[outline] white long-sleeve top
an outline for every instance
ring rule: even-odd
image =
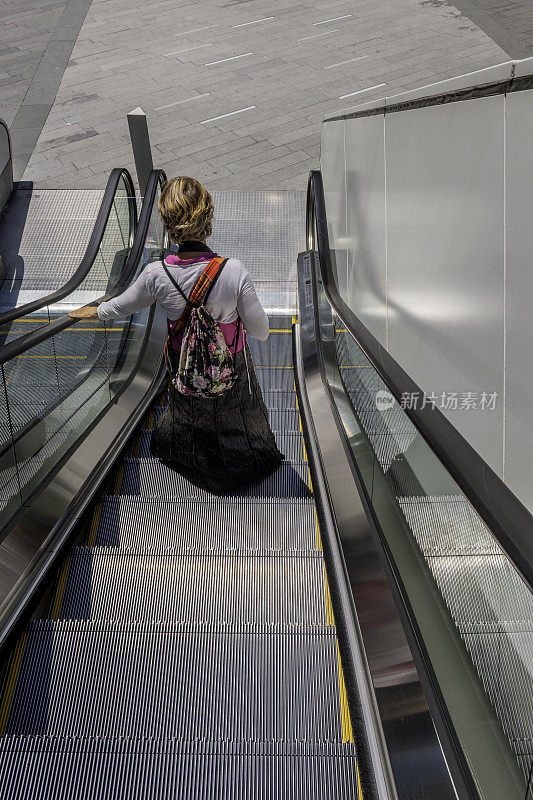
[[[269,330],[268,318],[258,298],[253,284],[245,267],[238,259],[230,258],[227,262],[209,294],[206,307],[214,319],[222,323],[232,323],[239,316],[249,336],[263,341],[268,338]],[[132,285],[117,297],[98,305],[98,318],[105,320],[128,316],[149,306],[157,301],[171,321],[179,319],[185,307],[185,301],[166,275],[161,260],[147,265],[143,271]],[[207,261],[186,265],[165,265],[186,296],[189,296],[192,289],[206,265]]]

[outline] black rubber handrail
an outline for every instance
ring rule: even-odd
[[[51,305],[61,300],[78,288],[91,269],[99,252],[120,182],[124,181],[128,197],[129,223],[129,233],[128,248],[132,248],[137,226],[137,205],[133,181],[128,170],[124,168],[114,168],[110,174],[96,220],[84,255],[77,269],[63,286],[43,297],[14,308],[0,314],[0,326],[6,324]]]
[[[90,306],[95,306],[120,294],[130,283],[134,276],[143,251],[157,192],[167,179],[164,170],[151,170],[148,180],[143,203],[137,227],[136,235],[125,265],[117,284],[104,296],[88,304]],[[55,320],[40,327],[34,331],[24,335],[5,345],[0,350],[0,365],[2,365],[71,326],[84,320],[77,318],[73,318],[66,314]]]
[[[438,408],[432,408],[430,404],[422,409],[405,407],[405,412],[494,536],[514,566],[533,592],[533,516],[529,511]],[[370,332],[340,296],[336,283],[330,250],[323,182],[320,170],[312,170],[309,175],[306,220],[307,249],[312,250],[318,249],[321,278],[328,301],[398,402],[408,393],[424,394],[420,388]]]
[[[9,160],[12,164],[12,155],[13,157],[12,149],[12,145],[10,132],[9,127],[5,121],[1,117],[0,120],[0,126],[4,128],[6,132],[7,136],[8,145],[9,151]]]

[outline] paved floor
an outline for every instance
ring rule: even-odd
[[[11,125],[22,102],[52,34],[63,12],[67,0],[51,0],[39,2],[38,8],[31,0],[0,0],[0,18],[1,24],[0,47],[0,116]]]
[[[56,97],[63,74],[71,55],[73,46],[92,0],[45,0],[42,6],[4,0],[5,7],[0,9],[1,18],[8,23],[2,30],[3,37],[0,47],[0,60],[5,71],[0,109],[9,122],[13,143],[13,166],[15,177],[19,178],[24,172]]]
[[[514,59],[533,57],[533,4],[532,0],[469,0],[455,0],[454,5],[472,21],[480,27]]]
[[[475,0],[475,7],[487,9],[477,26],[455,6],[439,0],[318,0],[306,3],[282,0],[273,5],[261,0],[162,0],[148,4],[139,0],[92,0],[54,102],[23,178],[43,188],[102,188],[112,166],[133,166],[126,121],[126,112],[139,105],[147,111],[156,164],[172,174],[193,173],[214,189],[304,189],[308,170],[317,164],[321,119],[352,104],[507,60],[505,47],[517,46],[512,55],[524,55],[525,39],[515,29],[528,14],[529,0],[516,0],[496,14],[496,0]],[[488,36],[478,25],[490,26],[491,14],[502,18]],[[456,0],[460,7],[474,0]]]

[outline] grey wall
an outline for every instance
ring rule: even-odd
[[[459,393],[473,392],[478,409],[442,409],[453,423],[529,508],[533,510],[533,347],[531,333],[533,314],[533,90],[395,112],[386,109],[401,101],[510,78],[513,69],[517,76],[533,74],[533,60],[511,62],[359,108],[382,108],[376,115],[324,123],[321,159],[331,240],[334,250],[341,293],[350,306],[426,393]],[[482,393],[497,393],[495,410],[480,409]]]
[[[10,143],[8,130],[6,125],[0,118],[0,213],[11,193],[13,185],[13,180]]]

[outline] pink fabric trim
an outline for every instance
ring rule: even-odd
[[[205,261],[209,261],[217,254],[213,253],[199,253],[198,256],[193,257],[189,259],[180,259],[177,255],[169,254],[165,259],[165,264],[168,266],[184,266]]]

